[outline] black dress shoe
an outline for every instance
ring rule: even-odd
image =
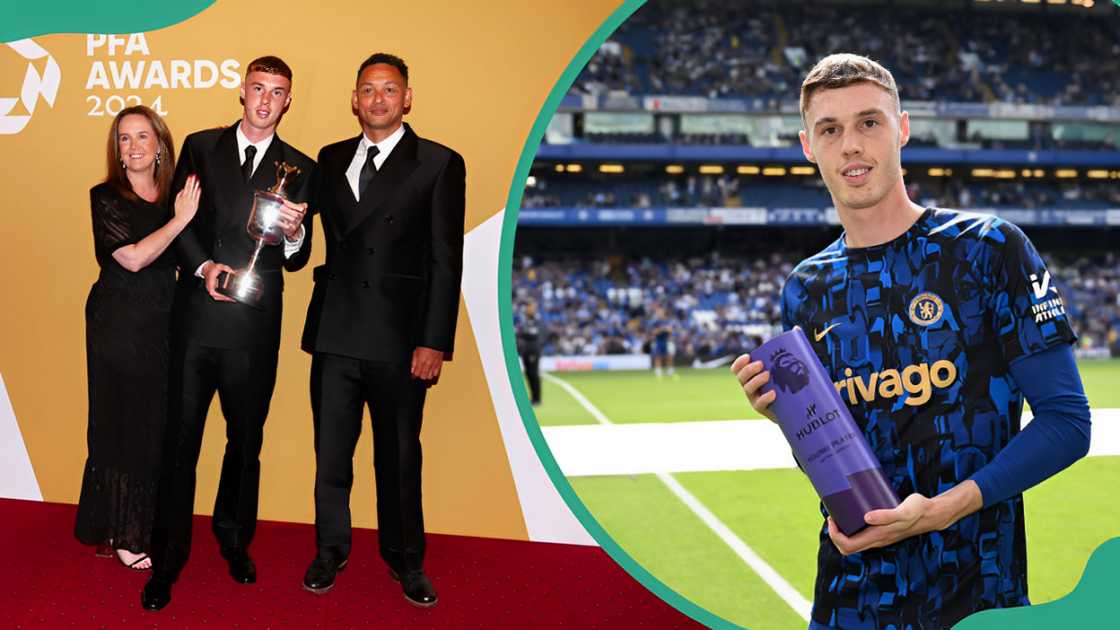
[[[228,562],[230,576],[238,583],[247,584],[255,583],[257,578],[255,565],[244,548],[227,548],[222,550],[222,555]]]
[[[141,602],[144,609],[152,611],[157,611],[162,609],[171,601],[171,592],[172,582],[166,579],[153,575],[149,580],[142,591]]]
[[[310,592],[321,595],[330,591],[333,587],[337,573],[343,571],[349,561],[345,558],[339,561],[317,556],[306,571],[303,581],[303,588]]]
[[[407,571],[402,575],[390,568],[390,574],[393,579],[401,583],[406,600],[415,606],[426,608],[432,607],[438,602],[438,597],[431,582],[422,570]]]

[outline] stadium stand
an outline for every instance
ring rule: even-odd
[[[643,353],[648,349],[652,320],[663,312],[679,322],[673,334],[681,364],[735,355],[751,349],[780,329],[780,289],[794,264],[810,252],[786,253],[754,258],[714,254],[684,258],[632,258],[609,255],[556,257],[543,260],[523,255],[514,266],[513,281],[515,312],[531,300],[538,304],[545,329],[543,355],[593,355]],[[1081,349],[1104,348],[1120,354],[1120,256],[1109,252],[1086,256],[1064,255],[1047,256],[1048,266],[1076,324]]]
[[[935,8],[914,3],[906,10],[887,10],[875,3],[785,2],[753,6],[747,12],[740,3],[703,0],[653,2],[625,23],[596,55],[574,87],[583,94],[617,91],[633,94],[664,94],[748,98],[779,101],[797,90],[807,65],[830,51],[843,50],[871,56],[892,69],[905,99],[1047,104],[1120,105],[1120,45],[1114,34],[1120,30],[1120,17],[1115,12],[1102,15],[1083,11],[1023,11],[1010,20],[1006,13],[979,10],[972,4],[941,3]],[[866,36],[879,31],[903,36]],[[907,3],[890,3],[896,8]]]
[[[902,154],[909,196],[922,205],[995,213],[1022,226],[1043,253],[1074,321],[1082,354],[1120,356],[1120,137],[1120,9],[1107,3],[1089,10],[1079,4],[900,0],[853,0],[731,2],[727,0],[651,0],[632,16],[593,57],[564,100],[537,155],[521,204],[513,281],[515,313],[531,300],[538,303],[545,327],[544,355],[640,354],[647,350],[654,320],[673,317],[678,364],[707,361],[749,350],[778,329],[778,293],[793,264],[838,237],[837,221],[819,175],[800,153],[797,95],[802,76],[819,57],[838,50],[869,55],[893,70],[911,120],[912,138]]]

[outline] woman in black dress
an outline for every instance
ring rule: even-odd
[[[198,180],[192,176],[171,205],[167,199],[174,167],[173,141],[163,120],[147,106],[125,108],[113,121],[107,144],[108,172],[105,180],[90,190],[95,254],[101,271],[86,302],[86,320],[89,409],[87,441],[88,450],[75,526],[76,536],[82,543],[115,549],[119,561],[134,569],[148,569],[152,563],[146,554],[152,526],[161,464],[162,442],[167,406],[170,318],[175,282],[175,259],[169,246],[196,214],[200,191]]]

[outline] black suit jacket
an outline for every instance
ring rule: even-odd
[[[465,207],[465,164],[461,155],[442,145],[419,137],[405,124],[405,133],[357,203],[345,175],[359,145],[360,136],[326,146],[319,152],[319,175],[310,208],[321,216],[327,250],[325,264],[314,269],[314,289],[303,334],[303,348],[309,352],[323,352],[367,360],[406,362],[417,345],[452,353],[460,293]]]
[[[176,318],[177,333],[183,338],[205,346],[223,348],[278,346],[282,311],[283,269],[294,272],[305,266],[310,256],[312,221],[309,213],[304,220],[305,237],[299,252],[285,260],[282,246],[264,246],[255,268],[262,278],[264,287],[261,308],[257,309],[237,303],[214,301],[206,291],[204,281],[193,274],[208,258],[239,270],[246,266],[256,244],[246,231],[255,189],[265,190],[276,183],[275,161],[284,161],[302,169],[298,179],[287,188],[289,198],[296,203],[307,201],[314,186],[315,164],[310,158],[282,141],[278,135],[274,137],[248,184],[242,179],[236,133],[238,122],[227,128],[201,131],[187,136],[183,144],[172,187],[173,195],[182,188],[188,175],[198,174],[201,184],[201,198],[197,214],[175,242],[180,266],[180,279]]]

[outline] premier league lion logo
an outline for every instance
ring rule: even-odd
[[[809,381],[808,371],[804,363],[785,349],[779,349],[771,358],[771,366],[770,370],[774,384],[789,394],[795,394],[808,385]]]

